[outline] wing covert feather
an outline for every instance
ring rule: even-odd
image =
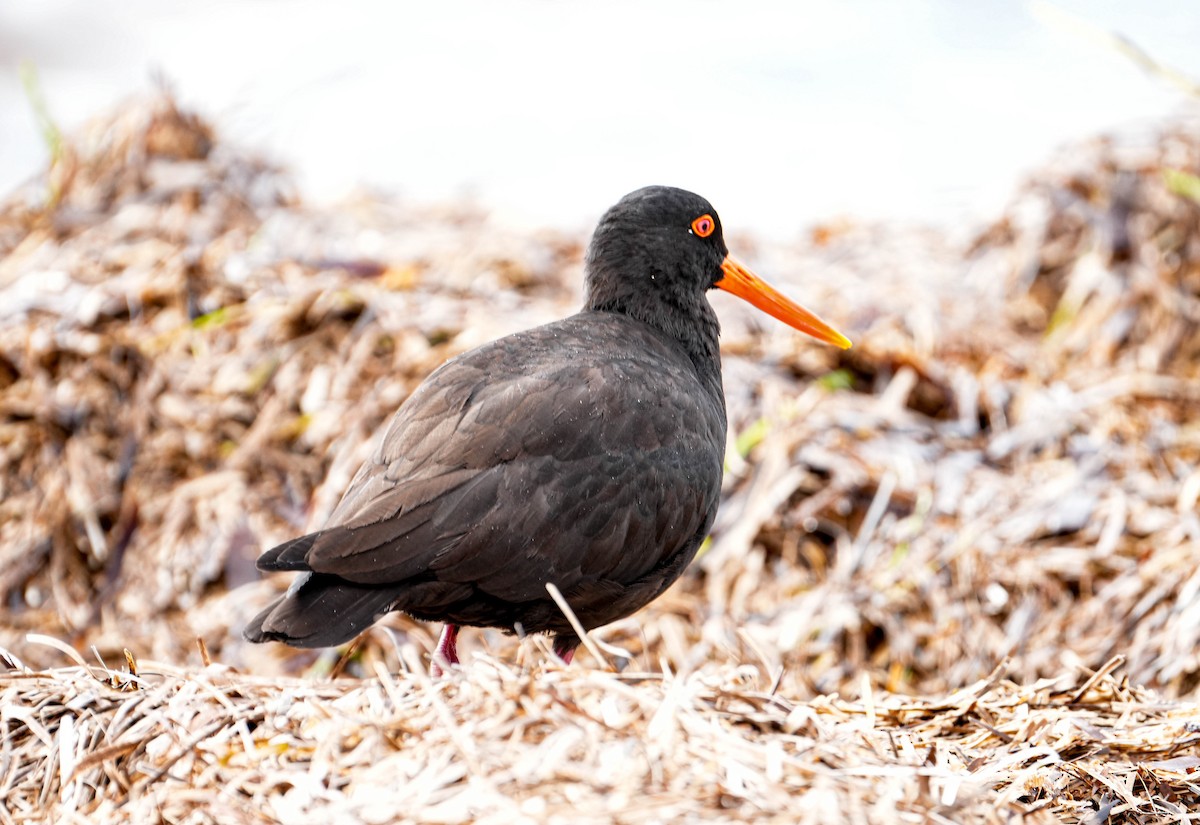
[[[631,581],[655,568],[711,524],[719,494],[725,423],[723,401],[704,392],[689,361],[648,329],[631,336],[627,319],[613,327],[613,338],[598,343],[595,319],[577,333],[570,328],[574,318],[542,329],[558,328],[556,337],[532,331],[505,338],[443,365],[418,388],[392,418],[375,457],[363,467],[306,556],[311,569],[368,585],[399,581],[419,575],[475,587],[493,597],[517,602],[545,597],[544,582],[553,581],[564,591],[607,578]]]

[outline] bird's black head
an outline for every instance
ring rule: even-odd
[[[673,187],[649,186],[628,194],[602,216],[586,255],[586,306],[589,310],[619,312],[653,326],[678,341],[699,362],[716,362],[718,321],[704,294],[723,277],[722,264],[728,254],[717,213],[708,201],[693,193]]]
[[[708,200],[686,190],[663,186],[648,186],[628,194],[606,212],[598,224],[587,253],[587,282],[589,307],[594,308],[615,297],[636,293],[653,302],[655,295],[689,304],[723,277],[721,266],[728,252],[723,237],[719,216]]]
[[[835,329],[770,286],[728,254],[718,214],[708,201],[693,193],[672,187],[650,186],[628,194],[605,213],[596,229],[586,256],[586,309],[621,313],[650,325],[676,339],[697,364],[718,364],[718,321],[704,294],[716,286],[740,297],[791,326],[828,343],[845,348],[851,342]]]

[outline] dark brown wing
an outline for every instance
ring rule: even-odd
[[[584,598],[634,583],[666,565],[682,550],[694,551],[716,512],[726,427],[720,386],[703,385],[689,359],[650,328],[620,316],[588,312],[561,322],[505,338],[448,362],[423,383],[396,413],[373,460],[362,467],[324,530],[269,551],[259,562],[266,569],[308,570],[349,584],[395,588],[395,608],[425,615],[423,596],[445,598],[445,589],[425,586],[435,581],[488,602],[520,603],[546,598],[546,581]]]

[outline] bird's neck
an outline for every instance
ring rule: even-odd
[[[590,284],[585,306],[588,310],[622,314],[650,326],[678,345],[694,364],[698,375],[704,383],[712,388],[717,396],[723,399],[719,345],[719,320],[704,294],[690,293],[667,294],[609,288],[599,289]]]

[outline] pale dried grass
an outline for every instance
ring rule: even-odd
[[[787,822],[1185,822],[1199,796],[1200,706],[1163,701],[1113,675],[1119,661],[1084,680],[1063,676],[1018,687],[998,673],[943,698],[914,698],[864,691],[852,701],[833,695],[799,703],[769,689],[756,669],[705,665],[688,673],[612,673],[593,667],[524,666],[479,653],[446,678],[431,679],[417,648],[398,649],[399,671],[371,657],[372,678],[336,680],[255,677],[218,665],[184,669],[146,660],[120,673],[94,666],[0,675],[6,734],[0,769],[7,822],[41,821],[52,810],[56,821],[157,822],[666,822],[705,820]]]

